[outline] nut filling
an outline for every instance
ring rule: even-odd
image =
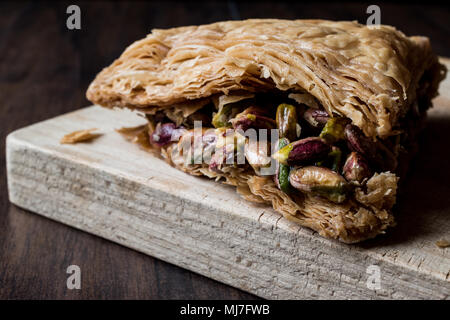
[[[258,94],[242,100],[221,105],[218,110],[212,102],[197,110],[177,125],[169,116],[174,112],[164,109],[152,115],[146,115],[149,122],[148,130],[149,142],[152,147],[171,151],[170,160],[188,172],[199,171],[206,175],[219,175],[238,169],[242,172],[263,177],[269,175],[279,190],[288,196],[292,197],[305,195],[319,198],[339,204],[358,200],[354,196],[356,190],[365,190],[367,182],[374,174],[389,171],[396,172],[398,150],[405,152],[413,142],[408,139],[413,133],[402,133],[384,140],[369,138],[347,118],[336,114],[328,114],[316,100],[313,108],[293,101],[287,97],[272,97],[266,94]],[[195,148],[195,128],[188,118],[209,119],[201,122],[200,140],[201,151]],[[415,122],[419,128],[420,116],[408,114],[404,118]],[[262,130],[268,131],[263,137],[256,135]],[[275,168],[271,173],[268,169],[273,161]],[[275,130],[276,138],[270,133]],[[252,131],[256,140],[251,138]]]

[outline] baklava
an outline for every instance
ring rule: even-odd
[[[130,45],[117,60],[100,72],[88,88],[87,98],[94,103],[109,108],[118,107],[136,110],[146,118],[148,124],[134,128],[119,129],[123,135],[188,174],[207,177],[234,186],[245,199],[270,205],[286,218],[317,231],[320,235],[352,244],[376,236],[394,224],[392,209],[396,201],[398,183],[417,147],[416,142],[432,99],[436,96],[439,83],[445,76],[446,70],[432,50],[428,38],[418,36],[408,37],[391,26],[368,26],[346,21],[253,19],[242,21],[227,21],[205,25],[153,30],[147,37]]]

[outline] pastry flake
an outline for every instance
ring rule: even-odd
[[[87,142],[92,140],[100,136],[102,134],[96,133],[92,133],[98,129],[94,128],[92,129],[87,129],[75,131],[67,134],[62,137],[60,141],[61,144],[73,144],[81,142]]]

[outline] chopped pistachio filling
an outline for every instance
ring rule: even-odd
[[[330,115],[322,108],[311,108],[302,103],[293,102],[286,97],[277,101],[279,97],[270,98],[253,95],[241,100],[223,104],[215,110],[213,105],[208,105],[189,115],[189,119],[206,119],[201,125],[212,130],[202,145],[207,145],[208,152],[212,150],[211,162],[207,164],[210,170],[225,170],[227,166],[239,166],[258,175],[263,174],[261,169],[270,167],[271,163],[275,163],[275,170],[271,173],[276,184],[281,191],[290,194],[294,192],[313,194],[337,203],[341,203],[348,199],[352,186],[362,186],[374,172],[392,170],[392,159],[396,159],[396,154],[390,151],[399,149],[402,136],[392,137],[387,146],[382,141],[373,141],[365,136],[359,128],[351,123],[350,119],[334,114]],[[163,147],[171,143],[178,143],[180,136],[195,140],[192,125],[186,121],[177,126],[167,115],[163,109],[156,114],[147,116],[150,123],[150,143],[156,147]],[[258,136],[256,141],[251,139],[251,132],[256,132],[267,129],[266,141]],[[186,165],[199,165],[198,158],[192,158]],[[278,135],[275,141],[271,141],[271,130],[276,130]],[[389,148],[389,143],[398,147]],[[191,148],[196,144],[192,141]]]

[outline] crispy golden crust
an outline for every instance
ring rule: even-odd
[[[219,22],[213,24],[152,31],[147,37],[134,43],[126,49],[122,56],[98,75],[87,91],[87,98],[97,104],[109,107],[114,106],[145,109],[168,106],[184,101],[208,97],[217,93],[228,93],[235,90],[259,91],[276,89],[293,92],[308,92],[316,98],[329,113],[334,112],[348,117],[369,136],[385,137],[390,135],[399,118],[404,114],[415,99],[418,83],[425,70],[433,70],[430,96],[436,94],[437,84],[444,74],[444,70],[432,52],[427,37],[408,37],[391,26],[368,27],[354,22],[337,22],[321,20],[294,20],[256,19],[252,20]]]

